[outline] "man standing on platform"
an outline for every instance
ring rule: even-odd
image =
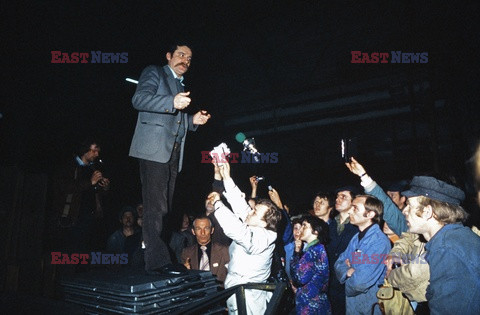
[[[186,43],[176,42],[166,54],[167,65],[161,67],[152,65],[145,68],[142,73],[135,93],[132,100],[133,106],[139,112],[136,126],[130,149],[129,155],[139,159],[144,211],[143,222],[143,237],[145,248],[145,271],[153,271],[171,262],[166,243],[160,238],[163,222],[163,218],[171,209],[175,184],[177,173],[181,171],[186,135],[188,130],[195,131],[199,125],[205,124],[211,116],[203,109],[191,116],[184,111],[191,103],[190,92],[184,92],[183,76],[191,65],[192,51]]]

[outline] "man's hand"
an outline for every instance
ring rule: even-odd
[[[174,108],[179,110],[183,110],[184,109],[190,105],[191,100],[192,99],[187,96],[191,93],[189,92],[179,92],[174,98]]]
[[[304,243],[300,240],[296,240],[294,241],[295,249],[294,248],[295,252],[299,253],[302,249],[302,244]]]
[[[208,111],[202,110],[198,112],[193,116],[193,124],[198,125],[203,125],[207,123],[207,122],[211,117],[211,115],[206,112]]]
[[[226,163],[220,163],[222,164],[218,165],[220,169],[220,173],[224,181],[231,178],[230,173],[230,166],[228,162],[224,162]]]
[[[258,176],[254,175],[249,178],[252,190],[251,194],[251,198],[256,198],[258,184],[257,177]]]
[[[109,190],[110,186],[110,182],[108,178],[102,177],[98,182],[98,184],[102,189],[106,191]]]
[[[220,173],[220,169],[218,165],[218,163],[217,163],[215,158],[212,158],[212,163],[214,166],[214,179],[216,180],[220,180],[221,182],[222,178],[222,177]]]
[[[387,279],[392,269],[393,271],[393,265],[396,264],[403,264],[401,257],[396,256],[388,255],[386,260],[385,261],[386,266],[387,266],[386,277]]]
[[[279,209],[283,209],[283,205],[279,195],[277,191],[276,190],[272,188],[272,190],[268,190],[270,191],[268,193],[271,200]]]
[[[221,197],[219,193],[214,191],[212,192],[208,195],[208,199],[211,200],[212,204],[221,199]]]
[[[366,172],[363,166],[357,161],[352,157],[351,158],[351,162],[345,164],[350,171],[354,174],[360,177],[364,174],[366,173]]]
[[[97,171],[94,171],[91,177],[91,182],[92,186],[95,186],[103,177],[102,173],[100,171],[96,170]]]
[[[356,270],[352,267],[351,266],[349,259],[346,259],[345,262],[348,268],[349,266],[349,269],[347,271],[346,275],[347,277],[351,277],[355,271]]]
[[[191,259],[189,258],[187,258],[184,264],[184,265],[189,271],[191,268],[191,263],[190,265]]]

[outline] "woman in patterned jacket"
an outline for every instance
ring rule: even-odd
[[[305,216],[302,221],[302,226],[300,240],[296,240],[294,252],[291,262],[291,272],[293,283],[297,287],[296,298],[296,310],[297,314],[331,314],[330,304],[327,297],[327,293],[329,276],[329,265],[325,245],[327,241],[328,229],[328,225],[322,220],[316,217],[310,216]],[[307,246],[302,251],[302,241],[306,242]]]

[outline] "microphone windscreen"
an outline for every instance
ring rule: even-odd
[[[245,133],[240,132],[236,134],[235,138],[237,142],[242,143],[243,143],[243,142],[246,138],[247,137],[243,134]]]

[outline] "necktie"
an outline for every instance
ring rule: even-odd
[[[199,267],[200,265],[200,270],[206,271],[210,271],[209,260],[208,256],[206,251],[207,247],[202,245],[200,248],[202,252],[202,258],[201,256]]]
[[[176,84],[178,91],[179,92],[183,92],[184,90],[184,88],[180,80],[181,79],[174,79],[176,80]]]

